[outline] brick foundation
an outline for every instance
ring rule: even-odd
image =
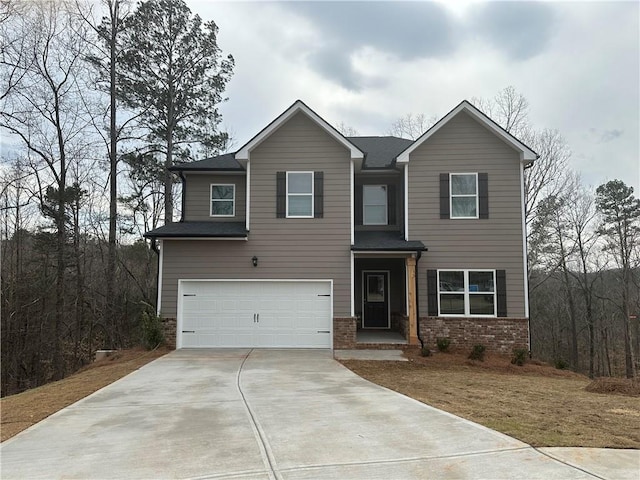
[[[510,354],[514,348],[528,348],[528,320],[521,318],[470,318],[448,317],[421,317],[419,322],[420,334],[425,345],[432,349],[437,349],[436,338],[447,337],[451,339],[451,350],[470,351],[475,344],[481,344],[485,346],[488,352],[504,354]]]
[[[174,350],[176,348],[177,318],[162,318],[162,330],[164,337],[166,345]]]
[[[391,313],[391,329],[401,334],[404,338],[408,340],[409,321],[408,317],[402,314],[396,313]]]
[[[333,322],[333,349],[351,349],[356,348],[357,317],[334,317]]]

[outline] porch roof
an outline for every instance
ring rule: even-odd
[[[351,248],[352,251],[404,251],[408,252],[425,251],[428,250],[423,243],[417,240],[409,241],[405,240],[399,231],[356,231],[354,244]]]
[[[245,222],[217,222],[195,221],[193,222],[180,222],[170,223],[145,233],[145,238],[246,238],[247,234]]]

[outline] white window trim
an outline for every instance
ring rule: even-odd
[[[235,199],[236,189],[236,184],[229,184],[211,183],[210,186],[210,196],[209,200],[210,208],[210,217],[214,217],[219,218],[224,217],[228,218],[235,217],[235,209],[236,203]],[[213,203],[217,201],[219,202],[223,201],[225,202],[232,201],[232,205],[233,207],[231,215],[222,215],[213,213]],[[213,199],[213,187],[227,187],[229,186],[233,188],[233,199]]]
[[[388,225],[388,185],[382,184],[367,184],[363,186],[363,196],[362,203],[363,211],[362,213],[363,225]],[[365,213],[367,205],[364,200],[365,196],[364,191],[368,187],[384,187],[385,192],[384,215],[384,221],[381,223],[375,223],[367,222]],[[383,205],[373,204],[369,206],[381,206]]]
[[[314,218],[314,200],[315,196],[314,187],[315,180],[313,171],[287,171],[286,174],[286,218]],[[311,174],[311,193],[289,193],[289,174]],[[289,215],[289,196],[311,196],[311,215]]]
[[[479,202],[478,179],[478,173],[474,172],[462,173],[455,172],[453,173],[449,173],[449,208],[450,213],[449,218],[452,219],[479,219]],[[471,175],[475,176],[476,194],[453,194],[452,189],[452,176],[456,175],[459,176],[467,175]],[[476,203],[476,216],[468,216],[464,217],[460,216],[454,216],[453,213],[452,201],[455,195],[456,198],[464,198],[475,197]]]
[[[437,269],[438,300],[438,316],[447,317],[465,317],[476,318],[497,317],[497,292],[496,269]],[[479,294],[494,295],[494,300],[493,304],[494,308],[493,315],[483,314],[470,314],[470,308],[469,272],[492,272],[493,276],[494,292],[473,292],[473,294]],[[448,294],[464,294],[464,300],[465,314],[445,314],[441,313],[440,303],[440,297],[441,293]],[[449,271],[463,272],[464,276],[464,292],[458,292],[440,291],[440,272],[451,272]]]

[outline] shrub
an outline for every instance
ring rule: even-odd
[[[431,352],[429,348],[427,346],[423,346],[421,350],[421,354],[423,357],[427,357],[431,356]]]
[[[437,342],[436,340],[438,351],[443,352],[448,352],[451,342],[450,338],[446,337],[441,337],[443,338],[437,338]]]
[[[164,343],[164,338],[161,321],[160,317],[146,310],[142,312],[141,318],[142,340],[144,346],[149,350],[153,349]]]
[[[560,358],[559,358],[555,360],[555,368],[558,369],[562,370],[566,369],[569,365],[564,359]]]
[[[474,345],[468,358],[472,360],[475,360],[484,361],[484,357],[486,349],[485,345],[479,344],[475,344],[477,345]]]
[[[514,348],[512,353],[513,355],[512,356],[511,363],[519,366],[523,366],[526,363],[528,354],[528,350],[523,348]]]

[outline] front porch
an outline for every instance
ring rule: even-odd
[[[334,349],[397,349],[406,346],[419,344],[417,324],[416,265],[417,260],[425,248],[421,242],[409,242],[403,239],[399,232],[356,232],[356,242],[352,248],[353,262],[353,304],[352,317],[334,319]]]

